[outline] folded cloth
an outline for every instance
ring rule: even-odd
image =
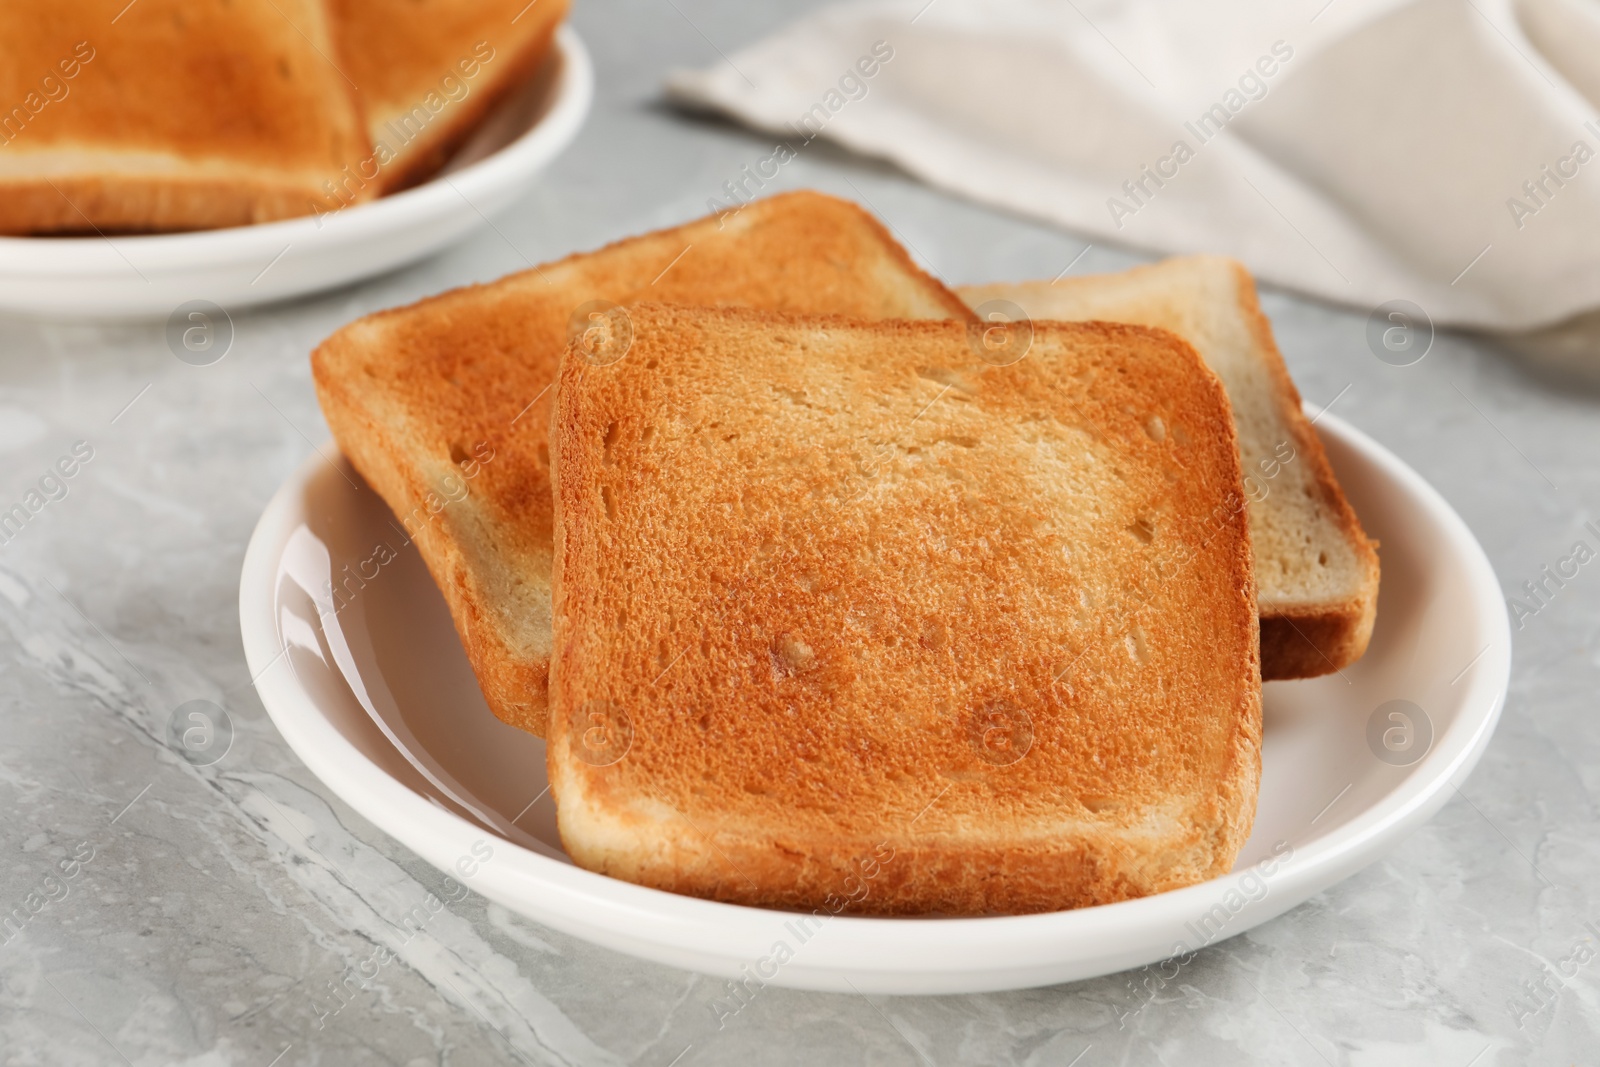
[[[784,139],[719,193],[720,207],[751,197],[818,135],[889,161],[933,184],[993,205],[1040,217],[1089,237],[1165,253],[1213,252],[1237,256],[1266,281],[1367,310],[1396,299],[1414,302],[1437,323],[1519,331],[1555,323],[1600,304],[1600,5],[1587,0],[1218,0],[877,0],[824,9],[706,70],[671,74],[667,91],[679,102],[724,112]]]

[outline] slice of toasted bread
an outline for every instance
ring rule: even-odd
[[[0,233],[177,230],[240,225],[329,210],[342,202],[330,194],[346,168],[367,154],[366,138],[346,81],[334,63],[334,44],[320,0],[80,0],[9,0],[0,6],[0,106],[10,109],[0,115]]]
[[[357,88],[375,155],[362,177],[382,193],[413,185],[437,171],[496,103],[527,78],[548,55],[554,32],[569,8],[567,0],[329,0],[346,72]]]
[[[1105,903],[1187,885],[1229,871],[1252,823],[1259,774],[1260,680],[1250,545],[1233,428],[1222,388],[1189,346],[1165,332],[1105,323],[1040,325],[1021,361],[994,367],[977,358],[966,324],[803,319],[739,310],[638,306],[627,358],[599,367],[570,352],[562,368],[551,436],[556,482],[555,637],[548,764],[564,848],[582,867],[662,889],[752,905],[881,913],[1009,914]]]
[[[504,720],[543,736],[550,648],[551,488],[547,442],[551,390],[575,312],[624,327],[627,319],[591,302],[629,303],[642,295],[679,302],[841,313],[863,318],[969,316],[959,299],[916,267],[876,221],[854,204],[803,191],[752,203],[738,212],[627,240],[601,250],[357,320],[330,337],[313,353],[313,373],[324,414],[343,452],[399,517],[443,591],[489,706]]]
[[[1374,625],[1379,581],[1379,559],[1332,472],[1321,443],[1309,421],[1258,302],[1253,280],[1240,263],[1221,257],[1191,255],[1118,273],[1012,285],[969,286],[958,291],[974,308],[990,300],[1012,301],[1034,320],[1112,320],[1168,329],[1191,343],[1222,380],[1232,404],[1248,497],[1260,608],[1263,677],[1270,680],[1314,677],[1344,668],[1364,654]]]

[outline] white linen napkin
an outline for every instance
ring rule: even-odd
[[[1166,253],[1211,252],[1237,256],[1264,280],[1367,310],[1395,299],[1414,301],[1437,323],[1518,331],[1548,325],[1600,305],[1600,5],[1593,0],[1045,0],[873,0],[823,9],[707,70],[671,74],[667,90],[678,102],[719,110],[782,138],[771,154],[730,181],[712,206],[731,207],[758,194],[818,135],[892,162],[936,186],[1057,223],[1086,237]]]

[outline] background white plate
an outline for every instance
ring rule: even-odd
[[[0,310],[43,316],[166,317],[187,301],[206,300],[229,310],[335,287],[405,265],[467,235],[524,192],[530,180],[571,142],[587,115],[593,96],[593,70],[577,32],[565,24],[557,31],[553,52],[539,73],[495,110],[439,176],[417,187],[318,218],[306,217],[253,226],[163,235],[0,238]]]
[[[388,510],[346,465],[314,457],[286,482],[266,509],[247,550],[241,581],[241,621],[248,664],[266,708],[291,747],[333,792],[382,829],[473,889],[525,916],[623,952],[728,978],[748,967],[777,985],[826,990],[895,993],[975,992],[1064,982],[1136,967],[1248,930],[1372,862],[1439,809],[1477,762],[1499,717],[1510,672],[1510,633],[1498,582],[1472,534],[1438,494],[1392,454],[1331,415],[1317,422],[1337,473],[1369,533],[1381,541],[1383,574],[1376,631],[1366,657],[1340,675],[1266,686],[1262,789],[1254,831],[1233,874],[1192,888],[1107,906],[1041,915],[971,919],[830,918],[803,944],[790,925],[795,915],[703,901],[632,885],[576,868],[562,854],[546,784],[543,743],[496,720],[484,705],[441,598],[414,550],[403,547]],[[1432,729],[1428,744],[1419,719],[1406,767],[1380,759],[1368,736],[1376,711],[1392,699],[1414,702]],[[371,576],[337,613],[318,614],[330,577],[347,567]],[[773,975],[770,960],[781,940],[795,955]],[[1377,732],[1405,726],[1383,717]]]

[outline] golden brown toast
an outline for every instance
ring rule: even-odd
[[[344,69],[357,88],[375,158],[361,173],[381,194],[410,186],[436,172],[499,100],[528,77],[548,55],[555,30],[569,9],[567,0],[328,0],[338,35]]]
[[[847,314],[861,318],[941,318],[969,315],[957,297],[916,267],[876,220],[853,204],[808,191],[754,202],[738,212],[627,240],[593,252],[357,320],[322,343],[313,354],[313,373],[324,414],[343,452],[396,513],[443,592],[488,704],[501,719],[544,736],[550,648],[550,586],[553,508],[547,441],[552,387],[575,310],[597,299],[626,304],[643,297],[689,303]],[[601,327],[613,320],[590,309]]]
[[[329,195],[345,168],[368,154],[366,138],[348,84],[338,69],[326,14],[317,0],[81,0],[9,0],[0,7],[0,104],[9,110],[0,116],[0,233],[175,230],[242,225],[329,210],[340,202]]]
[[[1379,557],[1337,482],[1260,308],[1253,280],[1242,265],[1223,257],[1190,255],[1119,273],[1065,278],[1057,281],[963,287],[959,293],[974,308],[990,300],[1011,300],[1035,320],[1111,320],[1167,329],[1189,341],[1220,377],[1232,402],[1248,496],[1260,609],[1263,677],[1269,680],[1313,677],[1342,669],[1364,654],[1374,624],[1379,582]]]
[[[979,359],[962,322],[861,322],[640,304],[627,357],[602,366],[569,352],[561,372],[551,436],[556,485],[555,647],[547,760],[564,848],[582,867],[652,887],[749,905],[887,914],[1033,912],[1107,903],[1187,885],[1228,872],[1251,827],[1257,793],[1261,720],[1256,601],[1237,449],[1224,391],[1190,347],[1166,332],[1103,323],[1039,325],[1025,359],[1000,367]]]

